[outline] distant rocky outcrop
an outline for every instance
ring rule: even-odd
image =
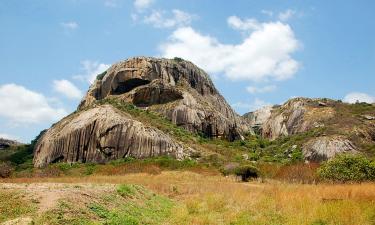
[[[22,145],[20,144],[22,143],[17,142],[19,141],[11,140],[3,138],[0,137],[0,150],[8,148],[12,146]]]
[[[311,161],[321,161],[331,158],[340,153],[357,153],[365,151],[375,144],[375,122],[373,119],[375,115],[375,106],[363,103],[355,104],[348,104],[329,99],[294,98],[289,100],[281,106],[276,106],[264,108],[254,112],[243,115],[255,129],[259,131],[259,134],[265,138],[272,140],[285,136],[296,135],[306,133],[304,137],[305,141],[302,148],[305,159]],[[317,131],[312,135],[307,132]]]
[[[136,57],[115,64],[97,78],[75,112],[54,125],[41,137],[35,148],[34,165],[39,168],[53,162],[104,162],[115,159],[131,156],[137,158],[143,158],[162,155],[169,155],[179,159],[186,157],[195,150],[188,148],[170,135],[160,130],[154,126],[117,109],[107,102],[114,100],[125,105],[131,104],[140,109],[156,113],[190,132],[199,134],[211,138],[225,138],[229,140],[241,139],[242,133],[252,131],[246,120],[237,115],[218,92],[207,74],[190,62],[178,58],[174,59],[162,59],[146,57]]]

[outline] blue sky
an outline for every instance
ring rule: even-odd
[[[369,102],[375,102],[375,2],[370,0],[323,1],[307,0],[272,1],[244,0],[229,1],[205,0],[127,0],[56,0],[10,1],[0,1],[0,63],[1,67],[0,84],[0,136],[14,138],[27,143],[41,131],[74,110],[88,88],[93,77],[115,62],[134,56],[142,55],[172,57],[177,56],[190,60],[207,71],[222,94],[238,113],[242,114],[268,104],[279,104],[292,97],[300,96],[311,97],[325,97],[353,102],[357,100]]]

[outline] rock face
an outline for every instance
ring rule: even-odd
[[[182,126],[189,131],[201,133],[208,137],[223,137],[232,140],[240,138],[242,132],[249,131],[249,127],[244,120],[235,113],[216,89],[207,74],[190,62],[179,59],[161,59],[145,57],[136,57],[118,63],[109,68],[103,78],[92,85],[84,100],[80,103],[79,110],[93,104],[98,100],[114,97],[133,104],[139,107],[145,108],[162,114],[178,126]]]
[[[145,126],[140,122],[135,120],[129,115],[116,109],[109,105],[104,105],[75,113],[65,118],[48,130],[38,142],[35,149],[34,166],[39,167],[43,167],[50,163],[62,161],[63,162],[105,162],[114,159],[128,157],[143,158],[162,155],[170,155],[176,158],[183,158],[186,151],[183,146],[159,130]]]
[[[0,138],[0,150],[8,148],[12,146],[16,146],[21,144],[20,143],[16,141],[2,138]]]
[[[350,141],[343,137],[332,136],[330,137],[321,137],[315,138],[307,142],[303,147],[303,154],[306,160],[311,161],[323,161],[334,157],[335,155],[343,153],[350,153],[354,154],[358,153],[354,144]]]
[[[260,109],[256,110],[257,111],[247,113],[243,115],[243,118],[245,118],[256,133],[260,134],[262,131],[262,125],[268,121],[271,116],[271,112],[273,108],[273,106],[265,106]]]
[[[327,120],[335,115],[335,111],[332,107],[326,106],[322,106],[322,101],[315,100],[306,98],[296,98],[288,101],[281,106],[274,109],[268,119],[262,125],[262,136],[269,138],[273,140],[281,136],[286,136],[299,133],[305,132],[309,130],[320,126],[324,126],[323,121]]]
[[[363,150],[370,149],[375,143],[375,123],[372,119],[375,115],[375,107],[370,105],[358,104],[348,104],[333,100],[327,99],[294,98],[279,106],[275,106],[271,108],[266,108],[250,113],[243,115],[248,119],[251,126],[258,129],[260,134],[265,138],[273,140],[285,136],[303,134],[304,143],[302,146],[303,154],[306,160],[313,161],[321,161],[331,158],[340,153],[357,153]],[[314,134],[310,133],[315,130]]]
[[[165,117],[175,124],[191,132],[200,133],[211,138],[226,138],[230,140],[241,138],[241,133],[250,129],[246,121],[237,115],[218,92],[206,73],[191,63],[180,59],[161,59],[142,57],[136,57],[115,64],[104,73],[99,75],[97,79],[81,102],[76,112],[70,115],[51,127],[40,139],[35,147],[34,166],[43,167],[50,163],[57,162],[105,162],[111,160],[130,156],[138,158],[166,155],[179,159],[186,157],[194,150],[187,147],[167,134],[147,123],[113,107],[109,102],[114,100],[123,104],[133,104],[138,108],[155,112]]]

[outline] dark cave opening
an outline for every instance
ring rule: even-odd
[[[123,82],[119,82],[117,88],[114,90],[112,92],[113,95],[120,95],[128,92],[132,90],[137,87],[151,83],[150,82],[150,81],[137,78],[132,78],[134,79],[130,79]]]

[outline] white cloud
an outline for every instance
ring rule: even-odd
[[[54,80],[53,82],[53,86],[54,90],[60,93],[69,98],[74,99],[78,99],[82,98],[82,93],[74,84],[67,80]]]
[[[0,110],[0,116],[10,120],[10,122],[15,124],[49,122],[56,121],[60,119],[68,113],[63,108],[55,108],[50,105],[46,97],[39,93],[26,89],[25,87],[14,84],[6,84],[1,86],[0,87],[0,95],[2,110]]]
[[[70,30],[74,30],[78,28],[79,26],[77,22],[71,21],[69,22],[64,22],[60,23],[61,26],[66,29]]]
[[[278,18],[282,21],[286,21],[288,20],[296,14],[296,11],[289,9],[285,10],[287,11],[281,12],[279,13]]]
[[[349,103],[353,103],[351,104],[358,102],[375,103],[375,96],[372,96],[365,93],[355,92],[351,92],[344,97],[343,101]]]
[[[247,19],[243,20],[239,18],[236,16],[229,16],[227,20],[228,25],[234,29],[239,30],[245,31],[252,30],[256,30],[261,28],[261,24],[255,19]]]
[[[250,93],[252,94],[259,93],[266,93],[274,91],[277,88],[276,85],[269,85],[262,87],[249,86],[245,89]]]
[[[19,138],[15,136],[4,133],[0,133],[0,138],[2,138],[10,140],[19,140]]]
[[[222,43],[212,36],[202,34],[190,27],[184,27],[176,29],[166,42],[159,46],[160,51],[162,56],[167,58],[180,57],[190,60],[210,73],[223,73],[229,78],[233,80],[248,80],[259,81],[272,79],[281,80],[291,78],[298,70],[300,66],[298,62],[292,58],[292,54],[298,50],[299,46],[299,41],[295,38],[294,33],[290,26],[279,21],[275,22],[260,23],[252,19],[242,20],[236,17],[231,17],[228,20],[229,25],[239,30],[249,29],[249,33],[239,44],[226,44]]]
[[[73,76],[73,78],[86,81],[90,84],[92,84],[95,80],[98,74],[102,73],[107,70],[110,66],[109,64],[100,63],[96,61],[86,60],[85,60],[81,62],[83,73],[84,74],[81,74]]]
[[[234,108],[241,109],[245,109],[247,113],[248,112],[251,112],[264,107],[266,106],[270,106],[273,104],[264,101],[260,99],[256,98],[253,102],[249,103],[243,102],[238,102],[231,105]]]
[[[155,0],[135,0],[134,3],[133,2],[135,8],[140,11],[145,9],[149,8],[154,1]]]
[[[171,16],[167,17],[167,11],[153,10],[151,14],[144,17],[143,20],[144,23],[149,24],[157,28],[168,28],[185,26],[190,24],[196,17],[195,15],[176,9],[171,10]],[[134,16],[133,19],[135,18]]]

